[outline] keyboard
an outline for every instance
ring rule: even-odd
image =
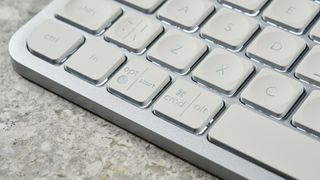
[[[10,41],[9,48],[14,69],[23,76],[32,81],[177,156],[219,177],[226,179],[320,179],[320,121],[319,116],[320,102],[320,21],[318,17],[320,8],[319,2],[310,0],[135,0],[54,0],[49,5],[17,31]]]

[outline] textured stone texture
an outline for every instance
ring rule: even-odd
[[[0,133],[0,179],[181,179],[185,180],[192,179],[215,179],[212,176],[140,139],[86,111],[26,80],[15,73],[11,66],[7,45],[12,34],[24,23],[47,4],[50,0],[0,0],[0,7]]]

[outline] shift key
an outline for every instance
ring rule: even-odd
[[[224,105],[222,98],[192,83],[188,82],[184,80],[177,80],[161,97],[156,103],[153,109],[154,113],[159,116],[174,122],[175,123],[186,128],[190,131],[197,133],[204,129],[204,128],[222,108]]]

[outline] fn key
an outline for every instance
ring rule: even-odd
[[[87,41],[82,47],[67,60],[65,67],[65,69],[73,74],[77,75],[90,82],[94,84],[100,85],[104,83],[105,81],[126,59],[120,48],[114,47],[102,41],[95,39],[87,40]]]

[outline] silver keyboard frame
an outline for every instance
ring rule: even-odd
[[[53,65],[31,54],[26,47],[26,40],[28,36],[36,26],[46,19],[53,19],[84,35],[86,39],[98,38],[102,41],[105,41],[103,36],[95,36],[75,27],[61,21],[55,18],[55,13],[68,1],[62,0],[54,0],[45,8],[15,33],[10,42],[9,49],[12,60],[13,67],[19,74],[78,105],[129,131],[134,134],[187,161],[219,177],[226,179],[283,179],[288,177],[275,170],[250,160],[240,154],[231,151],[208,141],[207,136],[208,130],[200,134],[192,134],[185,129],[171,122],[155,116],[152,112],[152,105],[145,108],[138,107],[110,93],[106,89],[106,85],[93,85],[78,77],[69,73],[65,70],[63,65]],[[306,92],[290,113],[284,120],[280,120],[270,117],[270,120],[276,121],[281,125],[287,126],[315,139],[319,141],[319,138],[300,129],[293,127],[290,119],[301,103],[312,90],[320,88],[303,81]],[[225,102],[225,108],[227,108],[232,104],[240,104],[250,109],[254,108],[243,105],[239,99],[239,91],[234,97],[227,96],[215,90],[210,89],[200,84],[198,85],[222,96]],[[183,75],[178,74],[166,69],[174,81],[179,78],[195,83],[191,78],[190,73]],[[122,4],[118,3],[125,11],[135,11],[151,18],[156,19],[155,14],[145,14]],[[252,60],[256,72],[265,67],[273,69],[272,67],[259,63],[258,61]],[[307,33],[301,36],[307,41],[309,49],[316,44],[308,38]],[[263,21],[260,14],[257,18],[262,29],[269,24]],[[294,73],[295,67],[289,70],[285,75],[294,78]],[[219,46],[208,41],[206,42],[210,50]],[[123,50],[128,59],[132,56],[137,56],[124,49]],[[245,51],[245,47],[244,50],[234,53],[246,58]],[[215,4],[215,11],[219,10],[222,5],[213,0]],[[163,22],[164,29],[177,28]],[[198,30],[190,35],[200,38]],[[160,66],[153,63],[149,63],[155,66]],[[255,109],[257,113],[263,113]],[[140,56],[146,56],[145,53]],[[250,79],[256,74],[255,72]],[[249,42],[252,42],[253,37]]]

